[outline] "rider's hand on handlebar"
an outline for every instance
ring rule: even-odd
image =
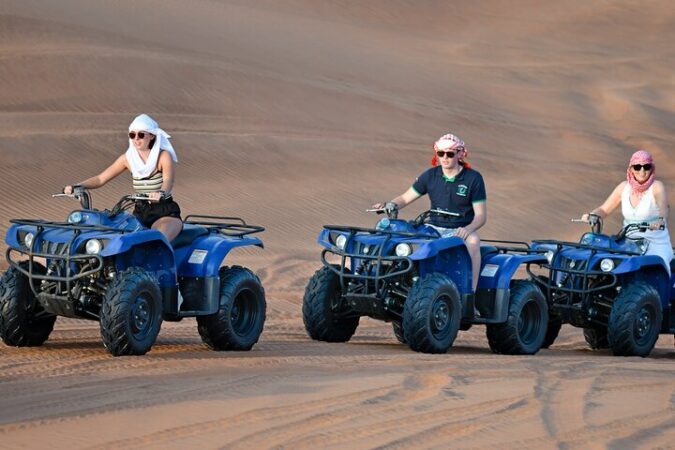
[[[665,220],[663,219],[659,219],[649,223],[649,230],[661,230],[665,229]]]
[[[586,222],[591,225],[596,225],[594,224],[598,223],[599,216],[595,214],[591,213],[586,213],[581,216],[581,221]]]
[[[149,201],[154,202],[158,202],[163,198],[164,194],[162,191],[158,191],[154,192],[150,192],[147,194],[148,200]]]
[[[73,193],[73,187],[72,185],[68,185],[64,187],[62,191],[64,195],[65,194],[70,195]]]
[[[390,214],[398,210],[398,206],[396,203],[392,202],[386,202],[383,207],[385,212],[385,213]]]
[[[398,210],[398,206],[396,203],[392,202],[388,202],[384,203],[377,203],[373,205],[372,204],[372,209],[375,210],[381,210],[376,212],[379,214],[384,213],[385,213],[389,215]]]

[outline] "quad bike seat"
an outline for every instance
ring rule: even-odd
[[[209,234],[209,229],[203,226],[188,224],[184,224],[183,228],[179,235],[171,242],[173,248],[178,248],[187,245],[191,244],[197,237],[203,236]]]
[[[481,259],[485,258],[488,255],[494,253],[498,253],[499,251],[497,247],[496,246],[488,245],[481,245],[480,249],[481,253]]]

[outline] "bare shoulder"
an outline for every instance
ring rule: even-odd
[[[655,180],[653,184],[653,192],[656,193],[661,193],[666,191],[666,189],[665,185],[662,181],[658,180]]]
[[[615,188],[612,193],[614,195],[618,195],[620,196],[625,188],[626,184],[627,186],[627,181],[622,181],[622,182],[618,184]]]
[[[126,153],[124,153],[118,157],[113,164],[113,166],[117,166],[116,167],[128,169],[129,168],[128,163],[127,156],[126,158]]]
[[[172,157],[169,151],[162,149],[160,151],[159,160],[162,162],[168,162],[173,161],[172,158]]]

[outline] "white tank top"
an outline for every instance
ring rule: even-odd
[[[647,189],[637,205],[633,206],[630,201],[631,188],[630,184],[626,183],[621,196],[622,211],[624,219],[624,226],[633,223],[651,222],[663,216],[655,200],[653,193],[653,185]]]

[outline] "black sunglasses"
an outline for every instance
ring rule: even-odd
[[[133,140],[134,139],[135,139],[137,135],[139,139],[144,139],[145,135],[145,132],[141,132],[143,131],[137,133],[135,132],[129,132],[129,138]]]
[[[651,171],[652,167],[652,164],[635,164],[631,166],[633,170],[638,171],[639,171],[644,168],[645,171]]]
[[[436,151],[436,155],[440,158],[447,155],[448,158],[454,158],[456,154],[456,152],[452,151]]]

